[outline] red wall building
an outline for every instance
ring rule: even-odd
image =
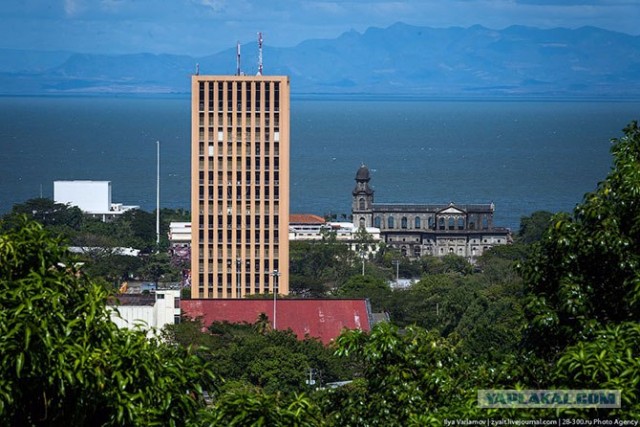
[[[276,304],[276,329],[281,330],[291,329],[302,340],[306,335],[318,338],[326,344],[337,338],[343,329],[359,329],[365,331],[370,331],[370,307],[367,301],[363,299],[277,299]],[[216,321],[227,321],[233,323],[255,323],[261,313],[268,315],[270,324],[273,324],[274,303],[272,299],[194,299],[181,301],[182,314],[192,318],[202,318],[205,327]]]

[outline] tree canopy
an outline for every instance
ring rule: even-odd
[[[530,323],[528,342],[532,347],[552,356],[574,342],[592,337],[595,331],[606,324],[640,320],[640,129],[635,121],[624,130],[625,136],[612,141],[613,168],[605,180],[599,183],[597,189],[585,196],[583,202],[576,207],[573,215],[561,214],[554,216],[542,240],[534,246],[527,262],[523,264],[522,273],[528,289],[529,300],[527,306]]]
[[[300,294],[369,297],[374,305],[389,311],[392,322],[375,325],[371,331],[346,331],[328,348],[313,339],[297,339],[291,332],[270,330],[267,315],[260,316],[254,324],[215,323],[204,330],[201,321],[188,319],[167,329],[162,340],[148,339],[143,331],[120,331],[109,321],[106,306],[107,291],[90,279],[66,249],[64,241],[17,213],[1,225],[0,246],[0,425],[221,425],[373,426],[440,425],[443,419],[586,419],[640,419],[640,130],[634,121],[612,145],[613,169],[571,214],[536,213],[525,219],[517,244],[489,250],[472,265],[459,257],[404,259],[383,247],[362,275],[358,258],[329,236],[322,242],[292,244],[292,277]],[[566,409],[526,410],[478,408],[476,392],[481,389],[620,389],[623,407],[616,409]],[[392,290],[387,284],[396,274],[420,279],[406,288]],[[351,382],[339,388],[315,388],[305,380],[309,372],[320,384],[343,379]],[[157,266],[147,263],[149,275],[160,274]],[[143,214],[127,223],[145,219]]]
[[[209,365],[183,347],[166,345],[155,339],[148,339],[145,331],[120,330],[111,320],[107,305],[107,291],[84,275],[78,262],[67,250],[61,238],[51,236],[40,224],[23,219],[18,227],[0,235],[0,418],[4,424],[25,426],[116,425],[184,425],[195,418],[202,405],[205,391],[212,390],[214,377]]]

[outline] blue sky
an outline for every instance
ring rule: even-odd
[[[351,29],[362,32],[370,26],[385,27],[399,21],[414,25],[436,27],[483,25],[497,30],[515,24],[545,28],[558,27],[574,28],[589,25],[640,36],[640,0],[413,0],[401,1],[379,0],[64,0],[0,0],[0,48],[7,48],[106,53],[167,53],[203,56],[234,47],[237,41],[243,43],[255,41],[257,31],[263,31],[265,44],[280,47],[292,46],[304,40],[314,38],[334,38]]]

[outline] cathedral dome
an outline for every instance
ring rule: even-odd
[[[358,170],[356,176],[356,181],[369,181],[370,179],[370,174],[369,170],[366,165],[362,164]]]

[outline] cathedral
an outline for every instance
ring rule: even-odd
[[[381,239],[389,246],[396,248],[405,256],[412,258],[418,258],[425,255],[442,256],[453,254],[472,260],[493,246],[506,244],[511,242],[510,230],[502,227],[495,227],[493,223],[494,203],[460,205],[452,203],[446,204],[396,204],[374,203],[374,190],[369,186],[370,172],[363,164],[358,170],[355,177],[356,185],[352,193],[352,213],[354,227],[374,227],[380,229]]]

